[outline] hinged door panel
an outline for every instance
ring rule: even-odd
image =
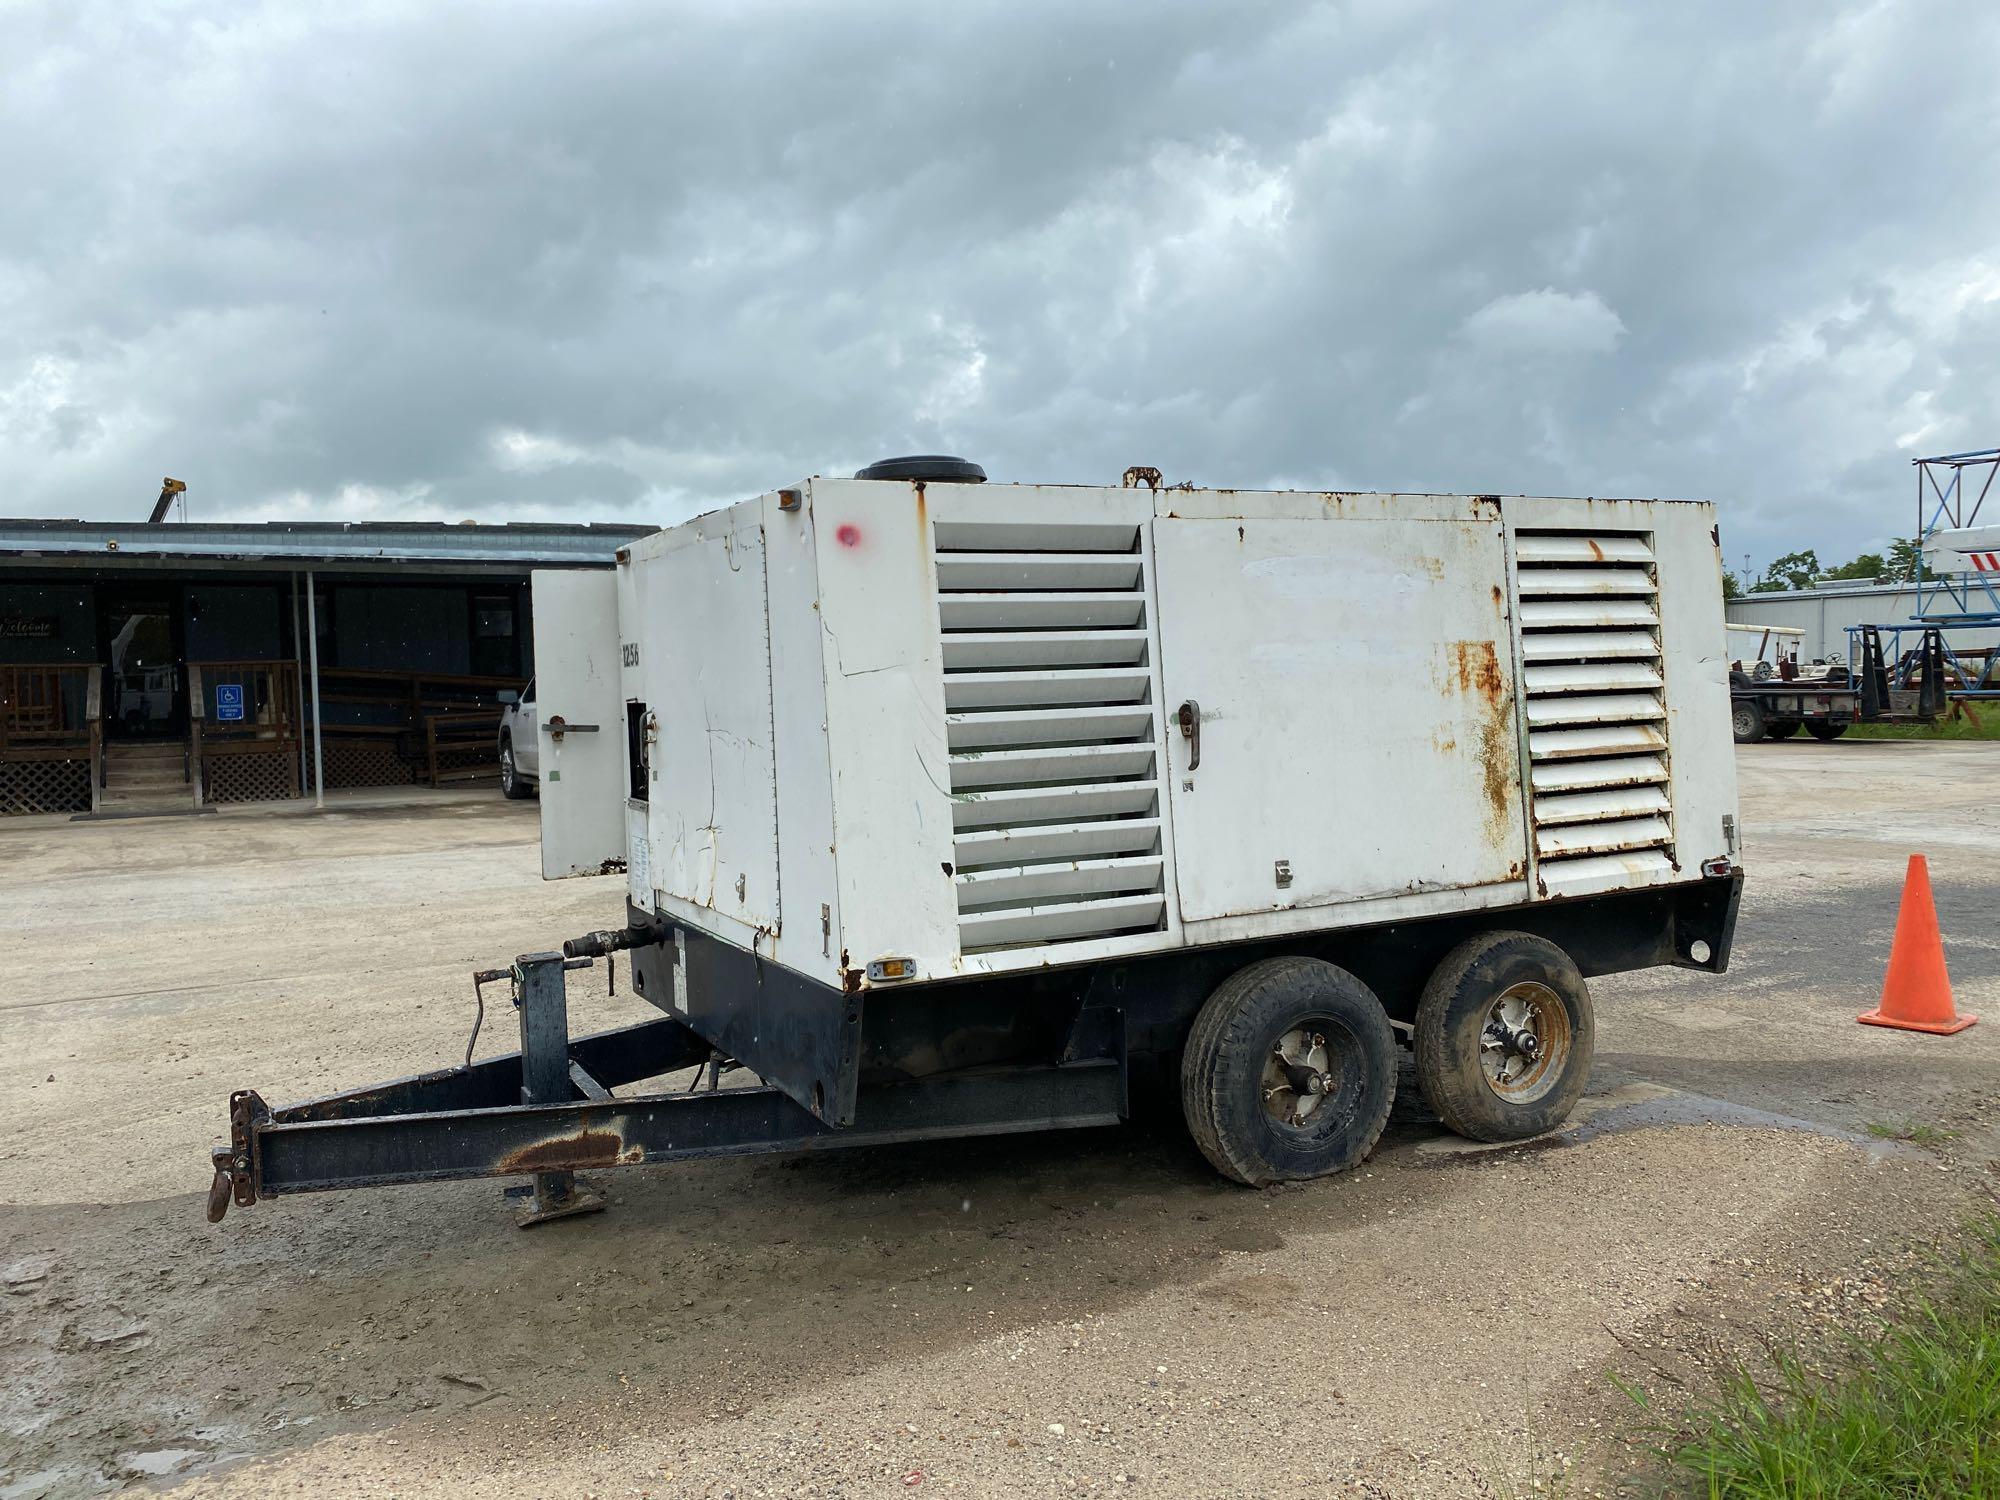
[[[617,575],[611,570],[536,570],[532,576],[536,663],[535,760],[540,782],[542,863],[544,879],[605,873],[619,867],[626,854],[622,812],[627,783],[624,749],[624,711],[620,689]]]
[[[642,650],[650,656],[645,678],[658,726],[650,786],[651,879],[661,892],[770,933],[777,931],[779,877],[765,538],[756,525],[734,525],[727,515],[716,519],[732,529],[704,536],[645,561]]]
[[[1169,785],[1179,910],[1185,922],[1521,880],[1525,844],[1504,546],[1497,516],[1429,519],[1383,516],[1285,520],[1159,518],[1154,527],[1165,713],[1169,723]]]

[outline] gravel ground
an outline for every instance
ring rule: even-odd
[[[1340,1179],[1258,1194],[1218,1182],[1173,1125],[609,1174],[610,1213],[520,1233],[485,1183],[265,1203],[211,1228],[200,1218],[207,1163],[232,1086],[292,1098],[452,1060],[470,1019],[468,971],[605,920],[610,881],[537,882],[534,808],[479,794],[350,803],[323,818],[264,811],[81,826],[27,819],[0,830],[0,932],[8,949],[10,1042],[0,1064],[0,1500],[172,1483],[185,1494],[869,1495],[945,1489],[972,1495],[1111,1493],[1436,1496],[1610,1493],[1635,1462],[1624,1381],[1672,1400],[1736,1357],[1873,1318],[1968,1204],[1992,1197],[2000,959],[1991,930],[2000,842],[1979,778],[2000,771],[2000,744],[1807,743],[1748,746],[1740,757],[1751,878],[1735,967],[1720,981],[1672,971],[1600,981],[1599,1073],[1583,1119],[1549,1143],[1484,1151],[1406,1119],[1365,1167]],[[1994,1019],[1948,1040],[1856,1027],[1880,980],[1905,855],[1929,853],[1961,1007]],[[637,1014],[583,982],[571,1002],[582,1027]],[[1952,1132],[1932,1150],[1869,1138],[1870,1121]]]

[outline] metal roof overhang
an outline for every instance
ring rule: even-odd
[[[619,549],[654,529],[642,526],[454,526],[419,523],[188,523],[134,524],[0,519],[0,557],[46,566],[165,568],[255,567],[283,571],[373,571],[417,566],[435,572],[518,572],[525,567],[611,566]]]

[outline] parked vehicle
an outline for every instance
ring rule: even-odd
[[[625,922],[513,965],[521,1053],[277,1111],[239,1093],[210,1208],[321,1187],[532,1173],[537,1218],[593,1207],[574,1171],[698,1156],[1117,1123],[1135,1067],[1171,1069],[1193,1139],[1221,1174],[1248,1184],[1322,1175],[1364,1159],[1387,1121],[1402,1052],[1446,1125],[1478,1140],[1521,1140],[1563,1121],[1586,1086],[1595,1039],[1589,977],[1656,965],[1723,971],[1741,889],[1715,514],[1700,503],[1159,488],[1157,472],[1130,470],[1125,488],[983,485],[976,465],[926,458],[875,465],[852,480],[811,479],[633,542],[612,573],[536,573],[544,875],[624,871]],[[563,971],[623,953],[658,1019],[591,1037],[568,1036]],[[713,1091],[613,1093],[698,1063]],[[729,1070],[755,1074],[759,1086],[712,1089]]]
[[[1743,673],[1731,671],[1732,735],[1737,744],[1765,739],[1782,740],[1794,737],[1803,729],[1818,741],[1829,742],[1842,736],[1859,717],[1860,691],[1852,686],[1844,668],[1816,678],[1756,680]]]
[[[1830,662],[1799,663],[1799,643],[1806,632],[1796,627],[1727,624],[1732,646],[1730,677],[1733,740],[1738,743],[1791,738],[1803,730],[1824,743],[1838,738],[1860,717],[1860,693],[1844,663]]]
[[[503,708],[498,731],[498,757],[500,788],[504,796],[511,799],[524,799],[535,795],[538,787],[540,766],[538,729],[535,699],[535,683],[532,678],[519,693],[504,689],[496,695]]]

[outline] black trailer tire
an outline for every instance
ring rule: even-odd
[[[1476,935],[1448,953],[1426,984],[1415,1015],[1414,1036],[1418,1083],[1447,1127],[1471,1139],[1490,1142],[1520,1140],[1547,1132],[1568,1117],[1587,1086],[1594,1049],[1594,1012],[1588,989],[1574,962],[1556,944],[1529,934],[1501,931]],[[1494,1045],[1488,1029],[1496,1023],[1517,1040],[1525,1033],[1535,1036],[1533,1055],[1515,1049],[1529,1044]]]
[[[513,800],[524,800],[533,794],[533,788],[516,768],[510,739],[503,738],[500,744],[499,757],[500,788],[504,797]]]
[[[1812,737],[1822,742],[1830,742],[1843,736],[1849,727],[1847,723],[1836,723],[1822,720],[1809,722],[1806,726]]]
[[[1762,706],[1753,700],[1745,698],[1737,698],[1732,703],[1732,728],[1734,741],[1739,744],[1755,742],[1763,738],[1766,731],[1766,719]]]
[[[1795,719],[1772,721],[1767,724],[1766,733],[1771,740],[1782,740],[1796,736],[1803,726],[1802,721]]]
[[[1398,1048],[1386,1014],[1376,995],[1351,973],[1318,959],[1290,956],[1259,961],[1230,976],[1211,995],[1192,1024],[1182,1061],[1182,1107],[1190,1132],[1203,1155],[1225,1176],[1251,1186],[1323,1176],[1349,1168],[1370,1154],[1386,1124],[1394,1098]]]

